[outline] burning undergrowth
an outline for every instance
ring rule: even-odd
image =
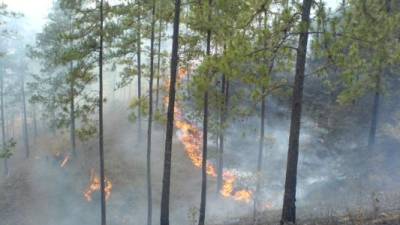
[[[8,211],[8,222],[10,217],[16,218],[11,224],[31,225],[36,224],[51,225],[98,224],[100,191],[98,172],[98,157],[97,140],[93,139],[87,143],[79,143],[77,159],[69,154],[68,144],[61,142],[56,145],[41,143],[34,147],[38,158],[26,162],[26,170],[30,169],[29,176],[20,179],[27,179],[30,188],[23,200],[18,200],[18,206],[13,209],[23,209],[19,214]],[[146,136],[144,126],[139,134],[137,124],[126,123],[127,115],[121,115],[121,111],[127,111],[122,101],[119,110],[115,110],[116,106],[110,107],[106,115],[108,119],[105,128],[106,190],[108,218],[110,224],[135,224],[140,225],[145,223],[146,188],[145,181],[145,145],[143,141]],[[208,221],[223,221],[232,215],[236,217],[252,214],[257,153],[258,118],[253,117],[243,121],[235,121],[228,129],[226,138],[225,165],[223,190],[216,194],[216,173],[215,160],[210,157],[207,168],[209,179],[207,214]],[[171,221],[175,224],[190,224],[189,212],[196,213],[200,198],[201,166],[201,143],[202,135],[198,125],[187,117],[184,103],[178,101],[175,111],[176,138],[174,144],[171,189]],[[317,128],[312,120],[306,120],[302,131],[301,152],[299,167],[299,189],[298,202],[300,207],[324,190],[338,190],[345,186],[343,182],[326,182],[335,178],[339,180],[341,160],[333,154],[328,157],[319,157],[319,152],[326,151],[323,140],[318,139],[322,128]],[[276,115],[268,115],[267,140],[265,146],[265,161],[261,178],[262,185],[260,210],[278,211],[281,205],[287,146],[288,121],[273,122]],[[154,216],[153,221],[157,221],[161,193],[162,167],[165,136],[163,126],[155,124],[153,143],[152,165],[153,169],[153,196]],[[37,213],[34,209],[36,205],[47,205],[45,213]],[[20,217],[30,218],[31,221],[20,222]],[[315,203],[322,198],[321,197],[311,200]],[[56,151],[63,153],[54,158]],[[7,203],[18,196],[11,196]],[[66,137],[52,139],[62,140]],[[342,193],[349,189],[343,188]],[[216,143],[210,142],[211,147]],[[345,203],[340,206],[345,208]]]

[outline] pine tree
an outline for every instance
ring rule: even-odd
[[[204,225],[205,221],[206,208],[207,192],[207,166],[208,134],[208,127],[209,105],[209,95],[208,88],[207,86],[204,93],[203,112],[203,133],[202,138],[203,136],[202,149],[203,147],[202,156],[202,173],[201,194],[199,214],[199,225]],[[210,58],[211,52],[211,28],[207,28],[206,45],[206,56]],[[211,23],[212,4],[212,0],[208,0],[208,22]],[[205,76],[210,76],[210,70]],[[210,78],[205,78],[208,79]]]
[[[171,72],[169,90],[169,97],[167,115],[166,138],[165,144],[164,163],[162,186],[161,210],[160,221],[160,225],[169,225],[169,206],[170,188],[171,176],[172,140],[173,134],[174,112],[175,103],[176,85],[176,81],[178,65],[179,34],[180,14],[181,0],[175,0],[175,10],[173,28],[171,63]]]
[[[104,147],[103,124],[103,34],[104,20],[103,7],[104,1],[100,0],[99,10],[100,14],[99,22],[100,24],[99,39],[99,145],[100,167],[100,181],[101,203],[101,225],[106,225],[106,212],[105,189],[105,184],[104,161]]]
[[[293,90],[291,123],[290,128],[289,143],[286,174],[285,187],[281,221],[281,225],[288,223],[296,224],[296,209],[295,205],[296,197],[297,171],[299,148],[299,142],[301,118],[303,89],[306,58],[308,39],[308,31],[310,24],[310,15],[312,0],[303,0],[301,21],[302,25],[302,29],[299,36],[299,41],[297,51],[297,55],[295,71],[295,81]]]
[[[146,167],[147,167],[146,171],[147,181],[147,200],[148,208],[147,221],[147,225],[152,225],[152,200],[151,169],[151,154],[152,146],[151,148],[152,134],[153,110],[153,89],[154,67],[154,51],[155,29],[155,16],[156,4],[155,0],[152,0],[152,17],[151,28],[150,51],[150,67],[149,90],[149,109],[148,122],[147,145],[147,160],[146,158],[147,163]]]

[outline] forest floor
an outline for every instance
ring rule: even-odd
[[[46,133],[31,141],[31,156],[28,160],[24,158],[21,142],[10,162],[11,172],[9,177],[0,177],[0,225],[98,225],[100,216],[99,192],[94,192],[92,202],[86,201],[83,195],[89,184],[91,170],[98,171],[98,143],[96,138],[87,142],[78,144],[78,157],[71,159],[62,169],[60,165],[69,148],[68,132],[54,136]],[[146,174],[146,137],[147,125],[144,119],[139,133],[138,124],[127,122],[129,112],[123,104],[116,104],[106,110],[105,115],[105,167],[106,177],[112,182],[113,186],[111,197],[107,202],[107,219],[109,225],[140,225],[145,224],[147,211]],[[176,138],[173,144],[173,157],[171,191],[171,224],[180,225],[196,225],[200,194],[201,171],[193,166],[192,162],[188,159],[180,142]],[[216,194],[215,179],[210,177],[208,187],[207,224],[230,225],[254,225],[251,219],[253,203],[242,203],[229,199],[225,199]],[[400,224],[400,211],[393,211],[383,210],[373,216],[369,213],[365,213],[356,210],[339,216],[327,213],[321,216],[299,216],[299,225],[367,225]],[[164,142],[164,127],[156,123],[153,129],[152,176],[153,200],[153,224],[158,224],[159,207],[160,205]],[[257,225],[274,225],[279,223],[280,209],[273,209],[261,213]],[[56,156],[60,152],[62,157]]]
[[[30,159],[25,159],[20,142],[10,162],[10,177],[0,177],[0,225],[71,225],[80,224],[84,225],[99,224],[100,213],[99,192],[94,192],[92,202],[86,201],[83,194],[90,183],[90,170],[98,171],[98,143],[96,138],[87,142],[78,144],[78,157],[68,161],[64,167],[60,166],[69,149],[68,132],[54,136],[47,132],[31,142],[31,155]],[[143,121],[141,131],[138,135],[138,124],[127,122],[128,112],[126,108],[117,105],[105,111],[105,170],[106,176],[112,183],[113,187],[111,196],[107,203],[107,219],[109,225],[121,225],[125,224],[140,225],[145,224],[147,212],[146,171],[146,138],[147,124]],[[175,224],[192,224],[197,218],[197,208],[199,204],[200,194],[201,171],[193,166],[191,161],[187,157],[180,142],[175,139],[173,145],[173,157],[171,191],[171,221]],[[163,126],[155,124],[153,130],[152,175],[153,197],[153,221],[157,225],[160,205],[164,142],[165,135]],[[210,221],[221,220],[233,212],[237,215],[244,215],[250,212],[251,204],[237,203],[232,200],[221,199],[216,193],[214,178],[209,179],[209,215]],[[122,117],[120,112],[126,112]],[[55,156],[60,152],[62,156]]]
[[[374,217],[374,213],[367,213],[359,211],[355,211],[342,215],[327,215],[319,217],[300,218],[297,222],[298,225],[400,225],[400,210],[396,210],[394,211],[389,211],[378,213],[380,214]],[[219,223],[214,225],[279,225],[279,220],[270,218],[279,218],[280,211],[270,211],[265,213],[266,217],[265,215],[260,217],[257,222],[253,222],[253,217],[243,217],[232,222]]]

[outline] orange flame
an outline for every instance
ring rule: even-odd
[[[101,187],[100,180],[100,179],[94,171],[94,169],[91,169],[90,182],[90,183],[85,192],[84,191],[84,195],[85,199],[89,202],[92,201],[92,194],[95,192],[100,190],[100,185]],[[106,177],[105,180],[105,189],[104,187],[105,197],[107,201],[110,198],[112,189],[112,184],[110,180]]]
[[[184,145],[185,151],[195,167],[201,168],[202,164],[202,133],[200,129],[193,123],[184,118],[182,110],[177,102],[175,105],[174,111],[175,121],[174,119],[175,126],[180,132],[178,138],[183,145]],[[237,201],[249,203],[251,200],[253,195],[252,191],[246,189],[240,190],[235,190],[234,187],[237,177],[233,172],[229,171],[225,171],[223,174],[223,186],[220,192],[221,195],[228,198],[232,198]],[[207,163],[207,174],[213,177],[217,177],[217,172],[215,166],[208,162]],[[178,75],[178,83],[185,77],[187,73],[186,69],[180,68]],[[168,103],[168,97],[164,97],[164,103],[167,107]],[[165,87],[167,90],[169,86],[169,81],[167,81]]]

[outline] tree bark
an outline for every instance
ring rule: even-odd
[[[71,143],[72,153],[74,157],[77,157],[76,146],[75,124],[75,102],[74,93],[74,79],[75,78],[71,77],[70,86],[70,127],[70,139]],[[70,67],[71,69],[72,72],[72,62]]]
[[[257,213],[259,200],[261,184],[262,175],[263,155],[264,147],[265,125],[266,102],[267,93],[266,88],[262,83],[261,92],[261,100],[260,127],[259,148],[257,165],[256,187],[253,205],[253,220],[256,224],[257,217]],[[275,58],[275,54],[277,54],[278,50],[277,48],[273,53],[274,55],[269,61],[265,56],[263,60],[265,64],[269,63],[268,72],[265,76],[266,78],[271,75],[274,67]],[[264,24],[265,30],[267,27],[267,22],[264,18]],[[264,48],[268,44],[264,41]],[[260,28],[261,26],[262,18],[260,18]],[[267,18],[267,14],[265,11],[265,18]]]
[[[226,78],[225,74],[223,74],[222,77],[221,93],[223,96],[223,100],[221,109],[220,122],[221,129],[219,139],[218,163],[217,174],[217,194],[221,191],[223,183],[223,157],[224,149],[225,131],[224,127],[225,125],[227,114],[229,90],[229,82]]]
[[[171,70],[169,92],[169,98],[167,114],[166,138],[165,145],[164,164],[162,189],[161,208],[160,221],[160,225],[169,225],[169,204],[170,186],[171,168],[172,146],[173,129],[174,115],[176,84],[176,80],[178,63],[179,33],[180,13],[181,0],[175,0],[175,11],[173,29],[173,38],[171,60]]]
[[[206,208],[207,192],[207,154],[208,150],[207,146],[208,136],[208,115],[209,111],[208,107],[208,88],[207,86],[204,94],[204,98],[203,127],[203,141],[202,164],[202,175],[201,194],[201,198],[199,214],[199,225],[204,225],[205,221]],[[207,32],[206,54],[209,58],[211,51],[211,29],[208,29]],[[211,22],[211,14],[212,0],[209,0],[208,3],[209,10],[208,17],[208,21]],[[208,72],[206,80],[210,74]]]
[[[138,15],[137,16],[138,23],[137,44],[137,60],[138,80],[138,89],[137,91],[139,104],[138,109],[138,140],[140,140],[141,130],[142,130],[141,127],[141,77],[142,73],[141,66],[141,11],[140,13],[141,7],[140,0],[138,0],[137,3],[138,3],[139,11]]]
[[[155,0],[152,0],[152,16],[151,29],[150,52],[150,68],[149,91],[149,109],[148,122],[147,145],[147,166],[146,170],[147,180],[147,202],[148,206],[147,217],[147,225],[152,225],[152,196],[151,173],[151,148],[152,132],[153,110],[153,89],[154,67],[154,50],[155,28]]]
[[[4,151],[6,147],[6,134],[5,127],[4,102],[4,81],[3,74],[0,74],[0,95],[1,113],[1,121],[2,139],[2,150]],[[9,175],[8,159],[6,158],[4,158],[4,175],[7,176]]]
[[[56,134],[56,115],[55,111],[56,105],[55,101],[56,103],[55,89],[54,91],[53,89],[54,93],[52,93],[52,100],[51,105],[52,105],[50,114],[51,120],[50,127],[50,131],[55,138]]]
[[[374,149],[376,137],[376,132],[378,124],[379,112],[380,99],[381,79],[381,74],[377,74],[376,76],[375,91],[373,104],[372,109],[371,124],[369,133],[368,144],[368,150],[370,151]],[[387,14],[390,15],[392,11],[392,1],[390,0],[385,0],[385,5]],[[383,71],[382,75],[384,75],[385,69],[383,69]]]
[[[306,58],[308,39],[308,31],[310,23],[310,13],[312,2],[312,0],[303,0],[301,21],[304,26],[302,31],[299,36],[299,41],[297,51],[297,55],[295,73],[295,82],[293,90],[292,109],[288,153],[284,196],[281,223],[282,224],[287,222],[296,223],[296,210],[295,205],[296,197],[297,169],[299,149],[299,141],[301,120],[302,104],[303,89]]]
[[[374,99],[372,109],[371,120],[371,124],[369,133],[368,144],[368,148],[369,150],[373,150],[375,143],[376,137],[376,133],[378,121],[379,112],[380,98],[380,86],[381,80],[380,75],[377,75],[376,79]]]
[[[105,186],[104,161],[104,156],[103,123],[103,25],[104,21],[103,8],[103,0],[100,0],[100,9],[99,7],[100,15],[100,32],[99,55],[99,145],[100,167],[100,176],[101,210],[101,225],[106,225],[106,209],[105,190],[104,192]]]
[[[37,112],[36,105],[34,104],[32,105],[33,111],[33,123],[34,135],[36,139],[38,135],[37,117],[37,114],[36,110]]]
[[[25,150],[25,154],[26,158],[29,158],[30,154],[29,139],[27,120],[26,100],[25,91],[25,83],[24,74],[22,74],[21,77],[21,90],[22,98],[23,116],[23,137]]]
[[[257,217],[258,204],[260,191],[261,181],[262,175],[261,170],[262,172],[263,156],[264,143],[265,123],[265,115],[266,103],[265,105],[266,97],[266,89],[263,85],[261,92],[262,93],[261,104],[261,112],[260,131],[259,144],[259,148],[257,164],[257,171],[256,178],[257,176],[255,195],[253,204],[253,220],[256,221]]]
[[[159,103],[159,92],[160,88],[161,64],[161,50],[162,32],[162,21],[160,18],[159,23],[159,31],[158,44],[158,48],[157,69],[157,73],[156,90],[156,111],[158,111]]]

